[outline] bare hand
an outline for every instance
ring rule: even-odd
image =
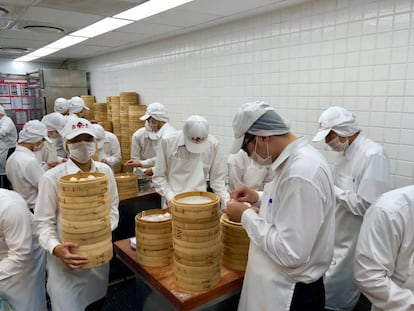
[[[131,159],[126,162],[125,162],[124,166],[131,167],[141,167],[142,165],[141,161],[139,160],[138,160]]]
[[[241,202],[248,202],[252,204],[258,201],[259,197],[258,193],[255,191],[251,189],[246,186],[243,185],[238,187],[233,191],[232,191],[230,195],[232,199]]]
[[[71,253],[71,249],[79,247],[80,246],[76,243],[72,242],[65,242],[65,243],[57,245],[53,250],[53,254],[62,260],[67,267],[71,270],[77,269],[81,268],[81,266],[88,263],[88,258],[87,256],[83,256]]]
[[[153,168],[152,167],[147,169],[144,171],[144,173],[145,175],[150,177],[153,176]]]
[[[47,162],[47,165],[51,168],[52,168],[63,162],[62,160],[62,162],[58,161],[49,161],[51,162]]]
[[[227,203],[227,204],[223,211],[228,215],[229,220],[240,223],[239,222],[241,221],[241,217],[244,211],[248,209],[250,207],[244,203],[232,200]]]
[[[107,164],[108,163],[107,159],[102,159],[101,162]]]

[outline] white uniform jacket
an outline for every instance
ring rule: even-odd
[[[112,167],[117,164],[121,162],[121,153],[119,141],[116,135],[110,132],[106,131],[105,130],[105,135],[104,142],[102,148],[99,149],[99,161],[106,159],[108,163],[107,164]]]
[[[249,257],[238,310],[245,311],[259,310],[264,311],[276,311],[289,310],[296,282],[310,283],[320,279],[328,268],[332,258],[334,243],[334,197],[333,178],[328,164],[322,155],[311,146],[305,138],[300,138],[287,146],[272,165],[275,175],[273,180],[265,185],[260,201],[260,210],[258,215],[251,209],[246,210],[242,215],[241,221],[250,239]]]
[[[364,294],[373,304],[372,310],[401,311],[414,310],[414,186],[409,186],[391,191],[382,195],[374,205],[369,208],[364,218],[356,249],[354,268],[356,282]]]
[[[389,160],[382,146],[365,137],[361,132],[350,146],[342,153],[338,155],[334,171],[336,201],[337,199],[336,217],[335,247],[333,261],[325,277],[326,305],[329,309],[338,310],[352,310],[358,301],[360,293],[353,276],[353,262],[357,240],[363,216],[370,205],[383,193],[389,190]]]
[[[51,169],[50,168],[47,163],[50,162],[62,161],[62,158],[58,157],[54,143],[50,143],[46,141],[45,141],[42,149],[38,151],[34,152],[34,154],[38,162],[44,170],[45,171],[49,169]]]
[[[53,255],[53,249],[59,244],[61,244],[61,229],[58,204],[58,180],[63,176],[70,174],[78,173],[81,169],[70,160],[47,171],[41,179],[39,185],[39,193],[35,209],[34,220],[39,237],[40,244],[48,251],[47,261],[48,273],[48,281],[47,286],[54,311],[82,310],[91,303],[100,299],[105,296],[108,284],[109,263],[96,268],[84,270],[80,269],[71,271],[65,265],[59,258]],[[109,178],[109,185],[111,208],[110,214],[111,228],[113,230],[117,227],[119,218],[118,207],[119,202],[115,179],[112,170],[108,165],[98,162],[92,161],[91,172],[101,172],[107,174]]]
[[[11,148],[15,147],[17,142],[17,130],[15,125],[11,119],[7,116],[3,116],[0,120],[0,174],[5,174],[5,167],[8,151]]]
[[[155,163],[156,153],[157,140],[150,139],[148,133],[144,126],[136,131],[133,135],[131,139],[131,159],[140,160],[142,164],[142,168],[146,168],[153,167]],[[135,168],[133,169],[136,173],[140,171]]]
[[[34,209],[38,193],[38,186],[40,178],[44,175],[44,170],[41,166],[36,158],[35,153],[25,147],[18,145],[14,153],[9,158],[6,163],[6,173],[8,178],[12,184],[14,190],[20,194],[25,200],[29,208],[32,210]]]
[[[245,185],[250,188],[256,190],[263,190],[263,185],[268,182],[272,180],[274,175],[271,167],[268,167],[260,165],[250,158],[245,151],[241,150],[238,153],[229,155],[227,163],[228,165],[229,190],[232,191],[241,185]]]
[[[4,189],[0,189],[0,293],[0,297],[7,301],[14,311],[24,311],[28,310],[39,311],[46,311],[45,275],[45,253],[38,243],[38,239],[32,227],[32,215],[29,211],[25,202],[16,192]]]
[[[220,198],[223,206],[230,198],[225,185],[225,169],[224,160],[221,154],[218,140],[211,135],[208,136],[208,147],[206,151],[198,154],[189,152],[185,146],[185,139],[182,131],[178,131],[168,136],[163,138],[159,142],[156,164],[152,180],[156,191],[169,202],[176,194],[191,191],[207,191],[207,179],[209,178],[211,188]]]

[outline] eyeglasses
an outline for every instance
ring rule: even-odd
[[[247,141],[242,145],[241,149],[247,153],[247,154],[249,153],[247,147],[249,143],[253,141],[253,139],[257,136],[253,135],[249,135],[247,134],[246,133],[245,138],[247,138]]]

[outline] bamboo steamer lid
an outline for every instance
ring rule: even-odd
[[[171,226],[171,219],[160,220],[156,221],[149,221],[141,218],[144,216],[155,215],[163,214],[164,215],[168,213],[168,210],[162,209],[149,209],[151,210],[146,210],[141,212],[136,215],[135,219],[136,223],[136,227],[138,230],[143,229],[147,229],[148,232],[151,232],[152,229],[166,228],[168,229],[167,233],[172,231]]]
[[[138,196],[138,190],[137,175],[133,173],[129,172],[130,173],[119,173],[115,174],[115,180],[116,180],[119,197],[120,200],[126,199]]]
[[[87,245],[81,245],[77,248],[71,248],[71,252],[75,254],[87,256],[89,261],[89,263],[80,268],[85,269],[95,268],[107,263],[111,260],[113,256],[113,252],[112,243],[111,239],[107,239],[98,243]]]
[[[103,173],[98,173],[88,172],[84,173],[79,173],[67,175],[60,178],[58,188],[60,194],[67,197],[75,196],[76,197],[94,195],[98,195],[106,192],[109,190],[108,185],[108,176]],[[78,178],[76,179],[84,178],[88,178],[88,176],[93,176],[96,178],[91,180],[77,181],[73,182],[69,180],[72,178]]]

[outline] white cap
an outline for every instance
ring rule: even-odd
[[[41,121],[42,123],[46,125],[48,131],[52,131],[55,130],[59,132],[60,133],[63,129],[66,123],[67,119],[67,118],[62,115],[62,114],[58,112],[54,112],[44,116]]]
[[[64,98],[58,98],[55,100],[54,107],[54,111],[62,114],[68,111],[69,109],[70,103],[71,102]]]
[[[190,152],[195,153],[202,153],[207,149],[208,145],[209,126],[208,122],[204,117],[197,115],[193,115],[188,118],[184,124],[183,133],[185,137],[185,143],[186,147]]]
[[[268,104],[263,102],[252,102],[243,104],[239,109],[233,119],[234,143],[229,153],[238,153],[242,146],[245,134],[248,133],[263,137],[275,135],[282,135],[288,133],[290,129],[288,122],[278,114],[274,108]]]
[[[170,121],[169,120],[168,114],[165,108],[161,103],[156,102],[151,104],[147,107],[145,115],[144,115],[140,118],[141,121],[146,120],[151,117],[159,121],[166,122]]]
[[[5,115],[6,115],[4,107],[1,105],[0,106],[0,114]]]
[[[93,130],[95,131],[98,148],[99,149],[101,149],[102,148],[104,144],[104,140],[106,136],[105,131],[105,130],[101,125],[97,124],[92,124]]]
[[[77,96],[73,97],[70,100],[69,112],[70,114],[77,113],[81,112],[83,109],[90,110],[85,104],[84,100],[80,97]]]
[[[46,141],[51,142],[47,134],[47,130],[46,125],[45,125],[41,122],[38,120],[31,120],[27,122],[26,122],[23,127],[21,131],[19,132],[19,136],[18,143],[36,143],[43,139],[43,137]]]
[[[87,119],[75,117],[69,117],[67,122],[63,130],[62,137],[66,140],[70,140],[79,135],[84,134],[88,134],[96,138],[95,130],[93,128],[91,123]]]
[[[338,134],[339,136],[346,137],[350,136],[360,131],[360,128],[356,121],[355,115],[342,107],[336,106],[330,107],[321,114],[319,118],[319,129],[318,131],[312,140],[315,141],[320,141],[324,139],[329,133],[332,130]]]

